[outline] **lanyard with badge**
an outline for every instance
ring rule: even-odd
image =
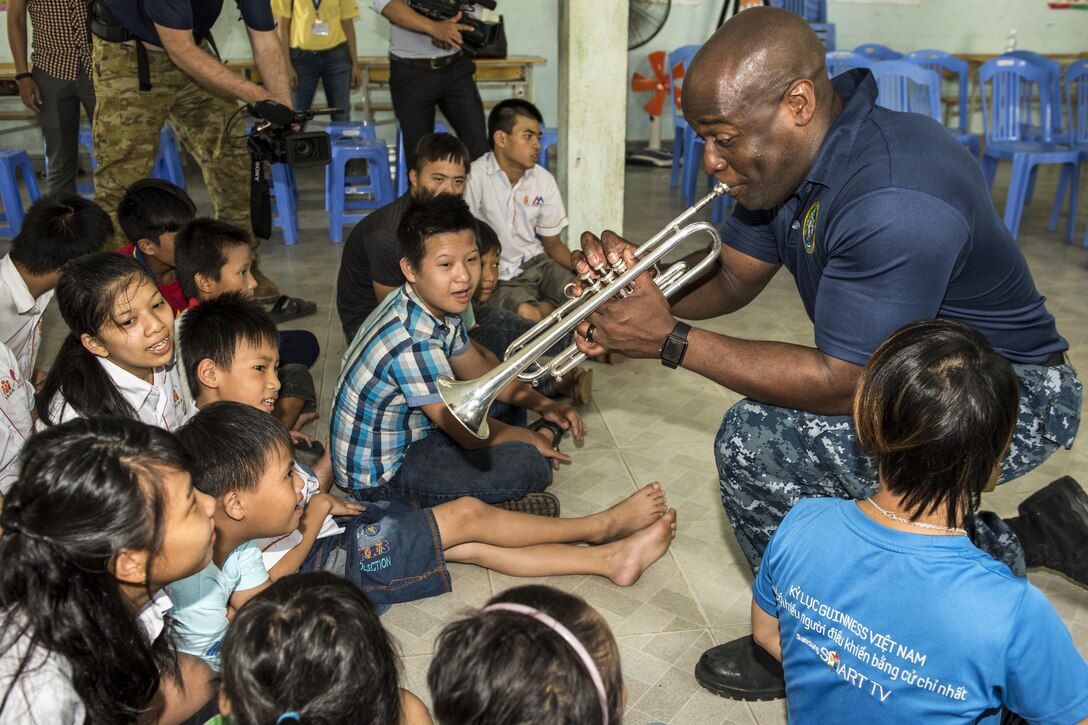
[[[313,36],[326,36],[330,35],[330,28],[329,23],[317,17],[322,0],[311,0],[315,13],[315,19],[312,25],[311,30]]]

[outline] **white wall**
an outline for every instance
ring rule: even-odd
[[[935,48],[955,52],[1002,53],[1010,28],[1017,29],[1018,47],[1046,53],[1073,53],[1088,51],[1088,11],[1048,10],[1044,0],[923,0],[917,5],[859,3],[829,0],[829,19],[836,24],[839,48],[852,48],[864,42],[879,42],[905,52],[923,48]],[[535,100],[549,125],[557,124],[558,0],[498,0],[498,9],[505,17],[510,54],[539,55],[548,60],[534,69]],[[725,0],[699,0],[695,3],[675,1],[663,30],[647,45],[628,54],[628,79],[634,71],[650,72],[645,57],[649,51],[702,42],[712,33]],[[356,24],[360,55],[383,55],[387,52],[388,22],[371,9],[369,0],[360,0],[361,15]],[[213,32],[223,57],[247,57],[252,54],[236,9],[228,0]],[[629,95],[627,117],[627,139],[648,138],[648,120],[641,106],[645,99]],[[40,154],[40,135],[27,133],[3,135],[0,146],[23,146]],[[0,41],[0,61],[11,59],[5,33]],[[665,118],[665,138],[669,137],[669,118]]]

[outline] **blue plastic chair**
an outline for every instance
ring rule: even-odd
[[[849,70],[860,67],[871,68],[875,62],[872,58],[853,51],[841,50],[836,51],[830,51],[825,54],[825,63],[828,72],[828,76],[832,78]]]
[[[970,120],[969,105],[969,67],[966,61],[944,51],[926,49],[907,54],[903,59],[934,71],[943,79],[945,74],[950,75],[958,90],[958,125],[950,128],[960,143],[966,146],[977,159],[980,155],[980,134],[970,132],[969,127]]]
[[[678,100],[679,96],[674,93],[674,103],[672,109],[674,133],[672,166],[670,177],[670,188],[676,188],[680,180],[681,167],[687,157],[688,148],[693,142],[690,137],[694,137],[694,132],[684,118]],[[666,71],[674,88],[682,87],[682,80],[686,73],[691,60],[701,46],[697,44],[680,46],[667,54]],[[674,77],[674,70],[678,65],[682,67],[683,73],[680,78]]]
[[[171,182],[183,190],[187,189],[180,158],[177,138],[171,127],[166,123],[160,132],[160,138],[158,152],[151,173],[151,177]]]
[[[273,211],[272,224],[282,230],[285,245],[294,245],[298,243],[297,192],[293,169],[289,164],[277,163],[271,165],[271,195],[274,206]]]
[[[341,243],[344,224],[360,221],[370,210],[379,208],[391,202],[396,198],[389,165],[388,148],[385,142],[379,139],[342,139],[331,146],[332,154],[330,182],[331,196],[329,215],[331,243]],[[367,176],[358,178],[366,181],[347,184],[346,168],[349,161],[360,159],[367,161]],[[359,195],[370,195],[369,199],[359,199]]]
[[[853,51],[877,61],[899,60],[903,58],[903,54],[884,45],[872,43],[859,45]]]
[[[1000,160],[1011,160],[1012,168],[1004,217],[1004,222],[1015,238],[1036,167],[1043,164],[1061,164],[1063,183],[1071,185],[1070,215],[1065,239],[1072,242],[1079,188],[1079,169],[1080,153],[1071,147],[1054,143],[1051,139],[1051,115],[1054,111],[1047,75],[1044,70],[1026,60],[1002,56],[988,61],[979,68],[980,90],[986,147],[982,157],[982,167],[987,183],[992,186]],[[1038,97],[1043,141],[1025,141],[1025,105],[1022,100],[1025,93]]]
[[[330,122],[325,130],[329,136],[331,146],[341,139],[376,139],[376,132],[372,125],[363,121],[358,122],[350,121],[342,122]],[[331,207],[331,168],[326,165],[325,176],[325,210],[329,211]],[[368,183],[366,178],[350,177],[347,183]]]
[[[408,178],[402,132],[398,124],[397,132],[396,163],[396,187],[398,196],[404,194],[408,189]],[[434,125],[434,133],[449,133],[448,125],[438,120]]]
[[[0,228],[0,237],[14,237],[20,232],[25,215],[16,175],[21,174],[31,204],[40,198],[40,193],[33,167],[26,151],[19,149],[0,149],[0,201],[3,205],[3,220],[8,223]]]
[[[940,83],[940,76],[934,71],[904,60],[888,60],[878,62],[871,68],[878,87],[877,104],[892,110],[922,114],[941,122]]]
[[[805,19],[828,51],[836,50],[836,41],[835,24],[827,22],[827,0],[771,0],[769,4],[774,7],[784,9],[799,15]]]
[[[538,160],[538,165],[550,172],[550,165],[547,152],[549,147],[558,144],[558,129],[547,127],[542,127],[541,142],[540,150]]]
[[[1051,120],[1051,140],[1060,143],[1068,142],[1069,137],[1064,131],[1064,117],[1062,103],[1062,91],[1061,87],[1062,77],[1061,66],[1059,62],[1044,55],[1033,51],[1025,50],[1014,50],[1003,54],[1006,56],[1025,60],[1044,70],[1049,80],[1049,86],[1050,96],[1054,104],[1055,111]],[[1032,127],[1029,131],[1033,136],[1037,136],[1037,140],[1042,140],[1042,132]]]
[[[1066,108],[1068,116],[1067,132],[1071,147],[1079,153],[1082,162],[1088,160],[1088,58],[1082,58],[1075,61],[1066,68],[1064,75],[1064,82],[1066,97]],[[1056,200],[1052,213],[1049,229],[1053,231],[1056,227],[1063,200],[1068,184],[1068,178],[1064,175],[1060,178]],[[1083,244],[1088,248],[1088,231],[1087,229]],[[1071,196],[1071,203],[1075,202],[1076,191]],[[1074,210],[1070,210],[1071,216]]]

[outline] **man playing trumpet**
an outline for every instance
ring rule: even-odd
[[[807,497],[869,498],[879,481],[873,461],[858,451],[850,411],[856,383],[869,356],[891,332],[910,322],[940,317],[960,321],[982,334],[1013,365],[1020,384],[1020,415],[1012,443],[1002,462],[1002,483],[1034,469],[1060,446],[1071,447],[1079,423],[1082,384],[1064,355],[1068,348],[1036,288],[1024,258],[994,209],[978,164],[941,125],[921,115],[890,112],[875,105],[877,86],[868,70],[853,70],[829,81],[820,40],[798,15],[762,6],[742,12],[721,27],[692,60],[683,88],[684,116],[706,143],[703,162],[708,172],[727,185],[739,206],[724,226],[719,264],[668,302],[646,274],[639,278],[630,297],[603,305],[578,328],[578,348],[592,356],[609,349],[687,369],[747,396],[726,413],[714,445],[724,507],[749,565],[757,572],[767,542],[794,502]],[[1088,497],[1075,481],[1064,477],[1030,497],[1012,520],[981,511],[968,525],[974,543],[1022,575],[1026,567],[1048,566],[1088,585]],[[793,276],[815,330],[815,347],[734,338],[676,321],[706,319],[736,311],[754,300],[783,264]],[[695,671],[702,686],[729,698],[762,699],[785,696],[780,668],[747,638],[709,649]],[[599,238],[587,232],[571,258],[579,274],[594,278],[622,258],[631,268],[634,246],[607,230]]]

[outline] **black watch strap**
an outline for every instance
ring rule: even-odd
[[[681,365],[688,346],[687,335],[691,329],[690,325],[678,321],[672,331],[664,338],[659,354],[662,364],[674,369]]]

